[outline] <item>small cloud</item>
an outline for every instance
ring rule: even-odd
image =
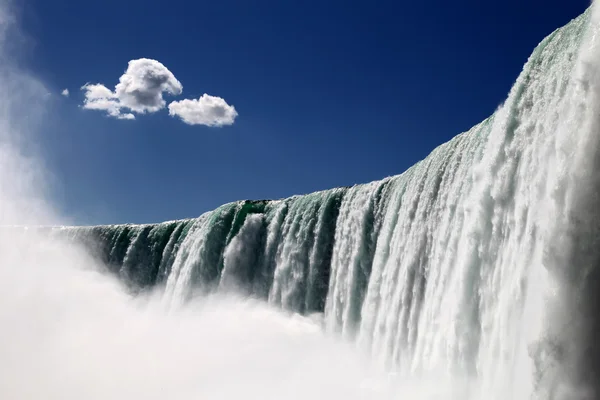
[[[120,105],[115,93],[103,85],[101,84],[90,84],[88,83],[81,88],[85,93],[83,108],[91,110],[105,111],[107,115],[119,119],[135,119],[134,115],[130,113],[122,113]]]
[[[120,77],[120,84],[117,84],[115,92],[123,107],[128,108],[136,113],[155,112],[164,108],[166,104],[162,96],[164,91],[172,95],[178,95],[182,93],[182,85],[168,69],[161,63],[155,60],[148,59],[130,60],[126,73]]]
[[[163,93],[178,95],[182,93],[183,86],[168,69],[161,63],[155,60],[143,58],[129,61],[127,70],[120,78],[114,92],[102,84],[86,84],[81,88],[85,93],[83,108],[93,110],[106,111],[107,115],[119,119],[135,119],[133,112],[141,114],[155,112],[165,108],[166,103],[163,97]]]
[[[70,93],[68,89],[66,88],[61,92],[62,96],[67,97],[69,97]]]
[[[185,123],[191,125],[203,125],[213,127],[221,127],[227,125],[232,125],[238,114],[233,105],[229,105],[223,98],[204,94],[198,99],[187,99],[171,102],[168,107],[170,115],[179,117]]]

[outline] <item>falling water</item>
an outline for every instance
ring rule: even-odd
[[[243,201],[222,206],[195,219],[150,225],[38,228],[59,238],[82,243],[90,254],[123,280],[132,292],[161,291],[161,306],[174,310],[200,296],[231,291],[264,300],[273,307],[305,315],[318,315],[328,333],[352,343],[380,366],[405,383],[430,382],[451,387],[444,398],[497,399],[584,399],[600,395],[595,378],[600,370],[600,346],[593,342],[600,328],[593,311],[599,302],[600,224],[599,124],[600,106],[600,51],[598,44],[600,13],[593,8],[543,40],[529,58],[505,102],[491,117],[439,147],[403,174],[376,182],[273,201]]]

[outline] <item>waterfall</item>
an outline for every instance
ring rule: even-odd
[[[599,303],[600,223],[600,152],[600,85],[599,13],[593,8],[550,35],[535,48],[505,101],[491,117],[434,150],[429,156],[400,175],[372,183],[272,201],[244,201],[228,204],[194,219],[159,224],[53,228],[54,233],[84,243],[91,252],[134,289],[163,288],[165,306],[178,305],[197,295],[223,290],[235,290],[263,300],[276,307],[304,314],[322,313],[325,329],[354,342],[379,364],[402,376],[447,379],[462,383],[456,398],[581,398],[599,393],[595,377],[600,371],[600,345],[593,343],[600,329],[594,306]]]

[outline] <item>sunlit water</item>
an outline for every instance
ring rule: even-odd
[[[227,205],[194,220],[139,227],[64,228],[49,230],[3,228],[0,232],[0,399],[255,399],[568,399],[594,398],[597,386],[596,319],[592,314],[599,255],[596,239],[600,224],[595,200],[600,197],[598,166],[599,74],[598,13],[591,10],[545,39],[532,54],[504,104],[490,118],[442,146],[404,174],[378,182],[269,203]],[[1,51],[0,82],[0,225],[61,225],[43,190],[48,179],[33,146],[38,118],[44,118],[46,90],[38,80],[17,69],[6,51]],[[135,296],[79,243],[102,242],[115,275],[151,290]],[[7,30],[12,20],[6,1],[0,0],[0,45],[9,43]]]

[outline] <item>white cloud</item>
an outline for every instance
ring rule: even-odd
[[[131,113],[122,113],[122,108],[116,96],[116,94],[102,84],[90,84],[89,83],[80,88],[85,91],[85,98],[83,107],[86,109],[93,110],[106,111],[109,116],[120,119],[135,119],[135,116]]]
[[[83,106],[86,109],[106,111],[109,116],[121,119],[135,119],[133,112],[142,114],[155,112],[164,108],[166,103],[163,97],[163,93],[178,95],[182,93],[182,85],[168,69],[161,63],[155,60],[143,58],[129,61],[127,70],[120,78],[114,92],[102,84],[86,84],[81,88],[85,93],[85,98]]]
[[[199,99],[186,99],[170,103],[168,107],[170,115],[179,117],[185,123],[191,125],[203,125],[215,127],[219,127],[227,125],[232,125],[238,114],[233,105],[229,105],[223,98],[203,94]]]
[[[154,112],[161,110],[166,104],[162,96],[163,92],[173,95],[178,95],[182,93],[182,85],[168,69],[161,63],[155,60],[148,59],[130,60],[126,73],[120,77],[115,93],[123,106],[137,113]]]
[[[89,101],[107,98],[116,98],[116,95],[108,88],[101,84],[90,84],[88,83],[82,87],[82,90],[86,90],[86,100],[91,100]]]
[[[61,93],[64,97],[69,97],[70,93],[69,90],[65,88]]]

